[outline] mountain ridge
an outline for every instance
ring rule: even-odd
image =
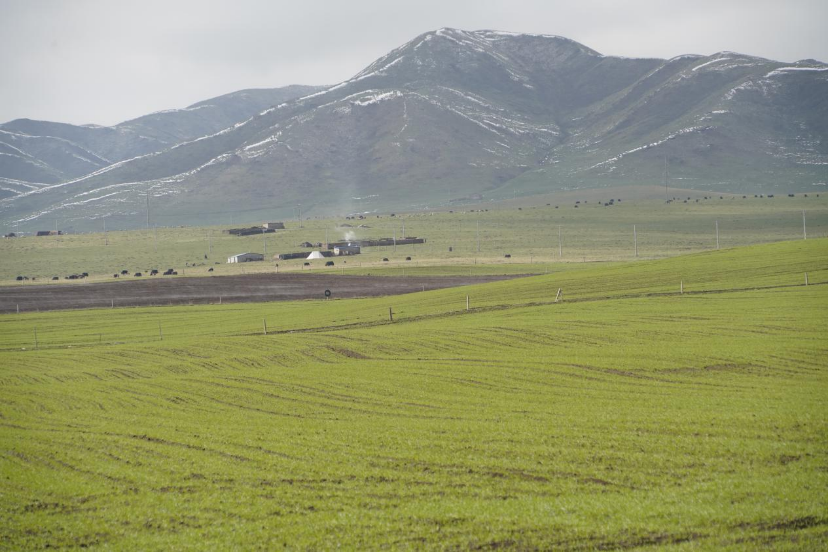
[[[684,55],[668,59],[607,56],[562,36],[442,29],[422,34],[381,57],[347,81],[280,102],[226,128],[54,185],[20,192],[13,198],[0,201],[0,217],[6,220],[13,209],[30,221],[58,211],[80,220],[98,218],[104,213],[133,219],[146,192],[159,199],[158,222],[200,223],[205,217],[176,215],[187,213],[244,210],[256,205],[266,214],[290,213],[296,203],[304,203],[306,212],[366,212],[379,209],[432,208],[458,198],[481,194],[493,200],[507,193],[529,195],[560,189],[660,182],[666,157],[672,175],[691,187],[726,191],[804,189],[828,180],[828,66],[810,59],[788,64],[732,52],[719,52],[710,56]]]

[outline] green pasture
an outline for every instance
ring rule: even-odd
[[[286,221],[287,229],[264,235],[239,237],[222,233],[230,226],[202,227],[172,227],[44,237],[27,237],[0,240],[0,283],[17,285],[16,276],[36,277],[34,284],[52,282],[51,278],[88,271],[92,280],[112,279],[112,274],[126,269],[131,274],[173,268],[183,277],[259,272],[325,270],[341,273],[381,273],[459,274],[547,273],[553,264],[660,258],[716,249],[716,223],[719,227],[719,248],[727,248],[803,238],[803,210],[809,238],[828,237],[828,196],[822,195],[764,198],[712,194],[678,191],[683,199],[666,205],[663,200],[627,197],[623,191],[594,190],[536,199],[532,203],[506,202],[459,207],[455,210],[366,217],[362,220],[338,219]],[[428,240],[423,244],[365,249],[360,256],[333,259],[335,267],[325,268],[326,260],[313,261],[306,267],[303,260],[272,261],[273,254],[313,250],[299,247],[302,242],[321,243],[328,241],[413,235]],[[268,254],[265,262],[227,265],[228,256],[250,251]],[[610,199],[623,199],[612,206],[603,206]]]
[[[812,239],[715,251],[660,260],[610,264],[598,263],[555,265],[549,274],[492,283],[381,298],[337,300],[334,286],[333,299],[287,302],[181,306],[154,308],[101,309],[38,313],[29,311],[21,304],[21,315],[0,316],[0,349],[33,348],[35,331],[41,348],[168,340],[176,338],[263,335],[265,323],[269,333],[324,330],[388,324],[390,307],[396,322],[528,306],[554,304],[559,288],[563,297],[559,303],[588,302],[615,298],[684,295],[803,286],[806,274],[811,285],[828,284],[828,239]]]
[[[387,298],[263,304],[89,310],[0,316],[0,548],[12,549],[95,547],[114,550],[259,549],[538,549],[813,550],[828,547],[828,378],[827,374],[828,239],[810,239],[618,264],[592,263],[529,278]],[[33,351],[33,328],[41,341]]]

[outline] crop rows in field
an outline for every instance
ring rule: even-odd
[[[153,323],[162,312],[178,321],[163,342],[0,352],[0,458],[4,546],[11,548],[102,546],[114,549],[293,548],[552,548],[574,550],[649,547],[684,549],[819,549],[828,543],[827,498],[828,438],[825,321],[828,286],[786,283],[805,269],[825,277],[825,241],[782,244],[565,273],[401,297],[399,322],[353,324],[387,304],[384,299],[157,309],[127,309],[1,316],[3,347],[15,345],[21,321],[54,322],[54,342],[69,343],[96,329]],[[279,328],[315,331],[232,336],[226,326],[264,312],[280,313]],[[677,273],[709,293],[665,294]],[[537,289],[554,289],[564,277],[567,293],[563,302],[535,301]],[[482,306],[467,313],[456,305],[469,288]]]

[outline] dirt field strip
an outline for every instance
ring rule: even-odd
[[[88,284],[59,284],[44,286],[0,286],[0,313],[25,312],[73,309],[136,306],[284,301],[310,299],[325,300],[325,290],[331,290],[331,299],[386,296],[439,289],[511,279],[518,276],[428,276],[406,277],[350,276],[327,274],[290,274],[259,274],[194,278],[165,278],[161,276],[149,277],[142,281],[112,282]]]

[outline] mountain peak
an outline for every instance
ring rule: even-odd
[[[828,66],[814,60],[783,63],[726,51],[707,56],[685,55],[666,60],[605,55],[561,36],[482,29],[470,31],[445,27],[421,34],[378,59],[350,79],[330,87],[291,87],[281,90],[243,90],[160,115],[147,116],[105,129],[51,125],[22,120],[0,127],[15,133],[29,127],[36,136],[6,135],[0,142],[0,220],[20,215],[32,220],[58,210],[69,219],[90,221],[102,213],[120,214],[125,225],[135,224],[148,189],[161,198],[155,213],[186,224],[203,222],[195,212],[218,209],[248,211],[254,205],[281,213],[297,201],[318,212],[367,212],[379,209],[417,208],[445,204],[447,188],[455,198],[485,194],[486,199],[585,187],[661,182],[664,159],[668,159],[673,177],[689,187],[735,191],[806,189],[826,181],[826,113],[821,99],[828,96]]]

